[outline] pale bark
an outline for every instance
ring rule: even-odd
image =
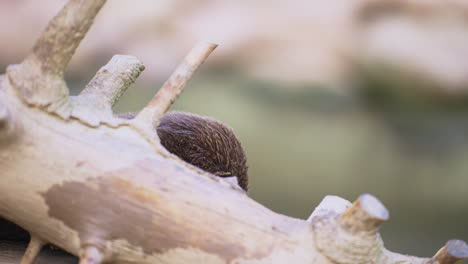
[[[102,0],[89,1],[83,0],[70,0],[60,12],[51,21],[34,46],[32,51],[20,65],[10,65],[7,70],[10,80],[16,87],[19,90],[21,99],[31,105],[45,107],[50,111],[61,116],[63,118],[69,118],[71,108],[68,101],[68,89],[63,78],[63,72],[81,41],[84,37],[92,24],[96,15],[106,1]]]
[[[122,119],[114,118],[112,107],[118,100],[128,87],[132,85],[135,80],[144,69],[143,64],[136,58],[132,56],[115,55],[109,62],[98,71],[94,77],[83,90],[79,96],[70,97],[73,107],[71,112],[71,116],[90,126],[97,127],[102,123],[115,127],[122,123]]]
[[[38,255],[45,243],[43,240],[31,234],[31,238],[20,264],[33,264],[37,258]]]
[[[19,66],[11,68],[0,84],[0,119],[21,128],[7,144],[0,144],[0,216],[14,222],[34,235],[28,253],[34,257],[43,243],[51,243],[80,258],[80,263],[156,263],[259,264],[310,263],[321,264],[344,263],[433,263],[450,264],[467,257],[468,251],[463,241],[450,242],[433,258],[418,258],[391,253],[384,248],[377,230],[388,217],[388,211],[374,196],[364,194],[352,205],[341,199],[326,198],[308,221],[293,218],[275,213],[252,200],[243,191],[224,180],[204,172],[171,155],[159,144],[154,127],[198,67],[214,48],[214,44],[203,44],[190,53],[182,64],[149,104],[134,120],[119,119],[110,114],[110,107],[144,68],[138,61],[130,57],[114,59],[102,69],[80,95],[71,99],[65,86],[55,85],[64,82],[61,73],[103,1],[85,0],[79,1],[71,0],[40,38],[32,54]],[[57,36],[70,31],[79,36],[72,38],[74,43],[57,41]],[[45,49],[52,42],[48,56],[37,56],[37,52]],[[25,263],[31,258],[27,253]]]
[[[198,43],[188,54],[174,72],[159,90],[152,100],[148,104],[133,120],[134,125],[140,127],[143,131],[147,131],[147,133],[151,133],[158,124],[163,115],[182,92],[188,82],[198,68],[217,46],[216,44],[210,43]]]

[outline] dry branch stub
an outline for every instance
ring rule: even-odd
[[[314,217],[310,220],[313,225],[316,244],[320,251],[333,261],[344,264],[363,263],[376,263],[383,253],[383,244],[377,232],[379,227],[388,217],[388,211],[374,196],[367,194],[363,194],[349,207],[341,214],[338,212],[330,210],[327,214],[320,214]]]
[[[389,215],[388,211],[384,206],[378,199],[373,196],[369,194],[363,194],[354,202],[352,206],[347,209],[341,217],[339,222],[341,227],[351,233],[356,234],[362,232],[373,234],[377,233],[379,228],[383,223],[384,221],[388,220]]]
[[[107,0],[70,0],[62,9],[51,21],[44,32],[37,41],[33,48],[33,53],[25,59],[32,60],[39,63],[43,73],[50,74],[61,75],[68,64],[76,49],[93,23],[95,17],[106,1]]]
[[[196,45],[188,54],[180,65],[176,69],[145,108],[131,121],[133,123],[145,131],[154,131],[154,129],[159,124],[160,120],[164,114],[181,93],[195,72],[217,46],[217,44],[202,42]]]
[[[465,260],[464,259],[468,258],[468,246],[464,241],[460,240],[449,240],[443,248],[441,248],[433,258],[436,263],[441,264],[454,264],[461,263]]]
[[[128,87],[132,85],[136,79],[145,68],[141,62],[135,56],[119,55],[115,55],[107,64],[100,69],[80,94],[79,96],[71,97],[73,108],[71,116],[91,126],[96,127],[102,123],[104,123],[114,127],[122,123],[122,119],[115,118],[113,114],[112,107],[118,100]]]
[[[41,239],[34,235],[31,235],[31,238],[20,264],[33,264],[42,248],[45,244],[45,242]]]
[[[110,61],[98,71],[94,77],[80,94],[80,96],[90,96],[94,97],[94,100],[100,100],[102,104],[112,107],[117,102],[121,95],[125,92],[127,88],[133,84],[140,74],[145,68],[141,62],[135,56],[121,55],[114,55]]]
[[[70,0],[62,9],[50,22],[46,29],[39,38],[34,46],[31,54],[19,65],[12,65],[8,67],[7,72],[9,78],[13,85],[19,92],[21,99],[31,105],[42,107],[47,107],[48,111],[53,112],[64,118],[69,118],[71,109],[69,105],[68,98],[69,91],[63,78],[63,72],[81,41],[89,29],[93,22],[96,15],[106,1],[104,0]]]

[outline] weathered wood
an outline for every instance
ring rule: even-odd
[[[70,108],[68,100],[69,91],[63,78],[63,71],[68,64],[76,49],[92,24],[96,15],[107,0],[70,0],[62,9],[51,21],[34,46],[32,51],[20,65],[10,65],[7,70],[10,79],[15,85],[22,100],[31,105],[43,107],[47,107],[48,111],[53,112],[63,118],[69,118],[70,114]]]
[[[443,248],[441,248],[433,258],[437,263],[442,264],[454,264],[461,263],[465,260],[464,259],[468,258],[468,246],[464,241],[458,240],[449,240]]]
[[[79,96],[72,96],[71,99],[73,108],[71,113],[71,117],[75,118],[90,126],[98,127],[101,123],[115,127],[124,122],[118,118],[114,118],[112,107],[118,100],[128,87],[132,85],[136,79],[144,69],[143,65],[136,57],[123,55],[115,55],[109,62],[98,71],[94,77],[83,90]]]
[[[33,264],[37,258],[37,257],[45,243],[43,240],[33,235],[32,235],[28,245],[21,261],[21,264]]]
[[[79,264],[98,264],[102,263],[102,259],[103,259],[102,253],[100,249],[94,246],[86,246],[82,248],[80,255],[80,260]]]
[[[21,259],[25,252],[26,248],[26,244],[21,241],[6,241],[0,240],[0,264],[13,264],[20,263]],[[44,247],[38,256],[34,263],[35,264],[78,264],[78,259],[74,256],[67,253],[66,252],[48,247]]]
[[[195,72],[212,52],[217,46],[217,44],[200,42],[187,55],[182,62],[159,90],[152,100],[148,104],[133,120],[134,125],[141,128],[141,130],[148,132],[149,131],[153,131],[155,127],[159,124],[159,121],[165,113],[177,98],[181,94],[187,83],[192,77]]]
[[[83,90],[80,94],[82,96],[90,96],[104,104],[112,107],[117,102],[120,97],[134,82],[145,68],[141,62],[136,57],[124,55],[114,55],[107,65],[101,68]]]

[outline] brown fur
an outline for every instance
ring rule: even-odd
[[[163,146],[170,152],[176,155],[183,160],[208,172],[221,177],[225,177],[236,176],[239,184],[244,190],[248,190],[248,178],[247,171],[246,156],[242,147],[231,128],[216,120],[211,118],[188,113],[178,112],[169,112],[163,116],[162,120],[157,128],[157,132]],[[124,114],[119,117],[128,118],[132,118],[135,114]]]

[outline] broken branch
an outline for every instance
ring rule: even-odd
[[[132,85],[136,79],[145,68],[141,62],[135,56],[119,55],[114,55],[110,61],[98,71],[92,80],[88,84],[80,94],[80,96],[91,97],[93,101],[87,103],[99,103],[111,107],[115,104],[128,87]]]
[[[8,76],[13,85],[19,92],[21,98],[28,104],[43,107],[48,107],[47,110],[56,113],[64,118],[68,118],[71,110],[68,104],[68,89],[63,78],[63,71],[68,64],[76,49],[92,24],[96,15],[106,1],[107,0],[70,0],[62,9],[50,22],[46,29],[39,38],[34,46],[31,54],[19,65],[10,65],[7,70]]]
[[[61,75],[69,62],[75,51],[92,24],[96,15],[106,1],[107,0],[74,0],[68,2],[56,16],[50,22],[46,29],[37,41],[33,48],[33,52],[25,60],[34,60],[41,68],[43,73],[57,75]]]
[[[136,57],[123,55],[115,55],[109,62],[98,71],[94,77],[80,94],[79,96],[71,96],[72,108],[71,116],[92,127],[96,127],[102,123],[106,123],[114,127],[118,125],[121,121],[113,116],[112,106],[117,102],[119,98],[136,79],[145,67]]]
[[[319,250],[330,259],[337,263],[377,263],[383,254],[384,249],[383,244],[377,232],[380,226],[388,217],[388,211],[378,199],[371,195],[367,194],[363,194],[349,207],[341,215],[340,211],[347,207],[347,204],[342,201],[338,201],[338,211],[334,210],[329,210],[325,213],[317,214],[310,219],[315,232],[315,241]]]
[[[464,241],[460,240],[451,240],[447,242],[445,246],[441,248],[433,258],[437,263],[442,264],[454,264],[461,263],[465,260],[464,259],[468,258],[468,246]]]
[[[369,194],[362,194],[344,213],[340,219],[340,226],[344,229],[351,233],[366,232],[373,234],[377,233],[378,229],[382,225],[384,221],[388,220],[389,215],[388,211],[384,206],[378,199],[373,196]]]
[[[21,261],[21,264],[33,264],[42,248],[45,244],[43,240],[38,237],[34,235],[31,235],[31,237],[30,241]]]
[[[181,93],[195,72],[217,46],[217,44],[209,43],[199,43],[190,51],[183,61],[159,90],[157,93],[144,109],[138,114],[134,121],[137,125],[147,131],[152,131],[158,125],[160,120],[164,114]]]

